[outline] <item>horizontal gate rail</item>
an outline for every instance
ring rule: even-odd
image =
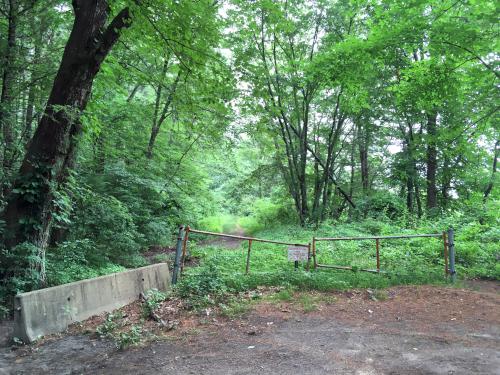
[[[330,241],[353,240],[366,240],[389,239],[404,239],[409,238],[432,237],[441,237],[443,233],[438,233],[434,234],[427,234],[407,235],[385,236],[381,236],[359,237],[334,237],[330,238],[326,237],[322,237],[314,238],[318,241]]]
[[[192,233],[212,236],[237,239],[244,241],[248,241],[248,247],[245,268],[245,274],[249,274],[250,264],[250,259],[252,243],[254,242],[258,242],[289,246],[302,247],[306,249],[308,254],[307,259],[307,270],[309,270],[311,255],[311,244],[304,244],[287,242],[270,240],[266,239],[243,236],[214,232],[193,229],[188,226],[186,227],[181,227],[181,231],[183,231],[183,240],[178,244],[179,252],[182,251],[182,255],[179,254],[181,259],[180,266],[181,275],[182,274],[187,253],[187,243],[189,238],[189,234]],[[298,262],[294,262],[296,263],[295,267],[298,268]]]
[[[291,246],[295,246],[307,248],[309,245],[305,244],[291,243],[271,240],[256,238],[243,236],[233,235],[221,233],[196,230],[189,228],[189,232],[194,233],[202,234],[211,235],[222,237],[232,238],[244,240],[250,240],[253,242],[260,242],[278,244]]]
[[[323,241],[351,241],[376,240],[376,270],[364,269],[359,269],[360,271],[378,273],[385,273],[380,270],[380,239],[398,239],[421,238],[442,238],[444,247],[443,255],[444,257],[445,276],[449,273],[448,266],[448,247],[447,234],[443,231],[442,233],[424,234],[403,235],[383,236],[348,237],[313,237],[312,244],[312,255],[314,268],[329,268],[345,270],[353,270],[353,267],[349,266],[345,266],[321,264],[317,263],[316,250],[316,242]]]

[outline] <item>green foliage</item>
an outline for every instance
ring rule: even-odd
[[[201,219],[199,223],[200,228],[204,230],[209,231],[221,233],[232,233],[237,227],[238,223],[238,219],[234,215],[226,214],[215,215],[206,217]]]
[[[288,302],[293,300],[293,290],[292,290],[288,288],[286,289],[281,290],[272,297],[276,299],[276,300],[281,301]]]
[[[229,301],[230,302],[220,303],[219,305],[222,314],[227,317],[232,319],[240,317],[244,315],[249,312],[252,306],[252,301],[246,300],[241,300],[236,298]]]
[[[377,219],[378,218],[382,219],[387,218],[393,220],[401,219],[405,215],[406,211],[405,202],[399,197],[394,194],[383,192],[374,192],[367,196],[362,198],[357,201],[356,214],[358,218],[369,217]]]
[[[163,301],[167,298],[166,294],[154,288],[147,291],[144,295],[144,300],[142,305],[143,313],[143,317],[150,317],[160,306]]]
[[[10,309],[7,307],[0,304],[0,323],[3,320],[8,318],[10,314]]]
[[[112,314],[113,313],[107,314],[105,321],[96,328],[96,334],[101,338],[113,338],[115,330],[119,328],[120,324],[119,320],[123,318],[123,313],[119,312]]]
[[[87,239],[82,240],[66,241],[53,248],[50,249],[47,255],[47,282],[49,286],[54,286],[84,279],[96,277],[125,270],[124,266],[108,262],[102,262],[98,254],[95,254],[95,244]],[[96,261],[91,261],[96,258]]]
[[[71,234],[74,239],[91,239],[95,248],[90,254],[94,257],[88,260],[90,263],[95,264],[104,263],[108,261],[125,265],[130,264],[132,259],[139,254],[141,237],[133,220],[133,218],[126,206],[117,199],[111,196],[102,196],[89,192],[79,198],[77,210],[72,222]]]
[[[132,346],[139,344],[143,336],[143,330],[141,326],[137,325],[133,325],[127,330],[122,330],[124,323],[123,319],[124,317],[121,311],[117,311],[116,313],[111,313],[107,315],[105,321],[96,328],[96,333],[99,338],[104,339],[104,338],[113,340],[120,351]]]
[[[230,290],[226,284],[220,272],[219,265],[217,265],[217,261],[214,259],[198,269],[191,269],[180,281],[175,287],[175,292],[181,297],[186,299],[189,306],[195,309],[199,309],[210,306],[222,301],[223,299]]]
[[[10,251],[4,249],[0,249],[2,262],[0,264],[0,274],[7,275],[15,275],[11,277],[6,277],[0,285],[0,304],[4,304],[11,308],[12,304],[11,297],[17,293],[33,290],[39,287],[40,277],[40,273],[36,266],[41,263],[38,248],[30,243],[23,243],[18,245]]]
[[[253,201],[248,216],[241,217],[238,222],[247,234],[253,234],[266,228],[274,226],[277,223],[288,223],[293,222],[297,219],[293,211],[293,210],[283,204],[275,203],[270,199],[259,198]]]
[[[87,176],[86,180],[93,194],[99,193],[104,197],[111,197],[117,200],[124,208],[129,215],[135,227],[136,232],[141,234],[135,234],[136,241],[143,248],[153,245],[169,245],[171,240],[170,235],[175,226],[174,218],[180,214],[176,210],[176,203],[174,198],[165,195],[162,191],[162,186],[158,181],[136,173],[132,173],[126,169],[122,163],[109,166],[105,174]]]
[[[119,350],[124,350],[131,346],[134,346],[140,343],[143,335],[143,330],[141,326],[137,325],[133,325],[129,331],[119,332],[115,339],[116,344]]]
[[[300,304],[302,308],[305,313],[311,312],[317,310],[317,305],[315,300],[312,295],[306,294],[301,294],[299,297],[298,301]]]
[[[165,254],[161,253],[163,254],[156,254],[153,259],[154,261],[154,263],[164,263],[173,262],[175,257],[175,254]]]

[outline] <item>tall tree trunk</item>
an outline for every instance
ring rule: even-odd
[[[26,149],[27,149],[31,136],[33,132],[32,128],[33,128],[34,113],[35,101],[35,94],[36,88],[35,84],[31,84],[28,91],[28,97],[27,101],[25,117],[25,121],[23,133],[23,143]]]
[[[417,207],[417,214],[418,218],[421,218],[423,213],[421,200],[420,195],[420,188],[417,180],[414,182],[415,192],[415,199]]]
[[[33,126],[35,111],[35,102],[38,86],[36,72],[36,68],[40,62],[41,51],[42,35],[43,31],[36,27],[35,20],[31,19],[31,31],[34,36],[33,39],[33,47],[34,51],[31,63],[32,65],[32,69],[30,79],[31,80],[28,91],[28,95],[25,116],[25,121],[22,139],[25,149],[27,149],[33,133]],[[46,22],[43,20],[44,27]]]
[[[410,213],[414,213],[414,204],[413,206],[414,201],[413,196],[414,198],[414,192],[413,181],[411,177],[407,175],[406,188],[406,193],[407,195],[406,200],[407,208]]]
[[[308,139],[307,134],[308,130],[307,125],[307,120],[305,120],[304,125],[302,131],[302,138],[300,146],[300,150],[299,175],[299,181],[301,200],[301,213],[302,219],[301,221],[303,225],[309,216],[307,193],[306,171],[307,163],[307,149]]]
[[[494,151],[492,167],[492,172],[490,180],[484,192],[483,201],[485,203],[492,190],[494,186],[494,181],[497,169],[497,161],[500,155],[500,140],[497,140],[494,147]]]
[[[17,34],[17,27],[19,8],[18,0],[8,0],[8,20],[7,43],[3,60],[3,67],[2,88],[0,98],[0,125],[3,135],[3,143],[2,165],[4,174],[3,179],[2,193],[4,196],[7,192],[10,180],[14,149],[14,125],[15,120],[13,104],[13,87],[15,79],[15,67]]]
[[[369,135],[369,131],[366,126],[361,125],[362,118],[361,120],[360,118],[358,128],[358,135],[357,139],[360,164],[361,179],[361,183],[364,195],[367,195],[369,190],[369,172],[368,155]]]
[[[428,210],[434,210],[437,206],[437,191],[436,182],[437,160],[436,137],[437,133],[436,129],[437,125],[437,113],[435,111],[427,115],[427,158],[426,162],[427,166],[426,177],[426,185],[427,189],[426,206]]]
[[[354,192],[355,168],[355,154],[356,144],[355,140],[357,135],[355,129],[354,132],[353,139],[352,141],[350,153],[350,174],[349,193],[349,197],[352,199]],[[354,210],[350,209],[348,212],[350,218],[354,214]]]
[[[168,95],[162,108],[160,108],[161,104],[162,96],[162,92],[164,84],[164,79],[168,69],[168,62],[169,64],[168,57],[164,63],[162,70],[162,76],[156,91],[155,107],[151,132],[150,138],[147,149],[146,154],[147,158],[151,159],[153,155],[153,150],[155,142],[160,130],[161,126],[168,116],[168,112],[173,101],[176,89],[181,77],[181,71],[180,69],[173,83],[169,89]]]
[[[316,159],[314,162],[314,180],[315,178],[313,196],[312,216],[314,223],[317,225],[321,218],[320,209],[320,202],[323,185],[323,180],[320,173],[319,168],[319,164]],[[319,140],[317,134],[317,129],[315,129],[315,136],[314,134],[315,141],[314,146],[316,154],[319,152]]]
[[[444,153],[444,158],[442,172],[441,196],[442,202],[442,206],[446,208],[448,206],[449,200],[449,191],[451,187],[451,178],[450,163],[450,159],[448,155],[447,154],[447,150],[445,150]]]
[[[110,9],[106,0],[89,1],[85,0],[73,0],[75,18],[72,30],[66,45],[60,66],[52,87],[45,111],[26,153],[3,215],[5,222],[5,230],[4,246],[11,251],[18,244],[25,242],[34,243],[38,252],[35,268],[40,273],[40,283],[44,282],[45,248],[49,238],[53,220],[52,213],[54,208],[52,203],[54,194],[65,181],[73,161],[79,136],[82,130],[80,119],[80,114],[86,107],[92,87],[93,81],[103,61],[119,37],[120,30],[130,25],[129,8],[122,9],[106,28]]]

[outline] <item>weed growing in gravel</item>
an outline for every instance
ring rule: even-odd
[[[289,302],[293,300],[293,290],[292,290],[289,288],[285,289],[284,289],[273,295],[272,299],[279,301]]]
[[[163,301],[167,298],[166,294],[154,288],[149,290],[144,293],[144,298],[142,306],[143,312],[143,316],[146,318],[152,316],[159,307]]]
[[[387,300],[388,296],[387,292],[384,290],[378,290],[378,289],[374,291],[371,294],[371,298],[376,301],[383,301]]]
[[[141,326],[137,325],[133,325],[129,331],[121,332],[115,337],[115,341],[118,349],[123,350],[131,346],[139,344],[142,338],[143,334],[143,330]]]
[[[229,318],[235,318],[240,317],[244,315],[249,312],[252,306],[252,300],[236,299],[236,298],[231,300],[227,303],[223,303],[219,305],[222,315],[223,315]]]
[[[317,310],[317,306],[316,301],[314,297],[308,294],[301,294],[298,299],[298,301],[302,308],[305,313],[311,312]]]
[[[96,334],[101,338],[113,338],[114,331],[121,327],[121,323],[119,322],[123,317],[122,311],[116,311],[118,312],[108,314],[104,322],[96,328]]]

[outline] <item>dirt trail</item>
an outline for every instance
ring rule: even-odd
[[[241,240],[233,238],[225,237],[207,236],[209,237],[199,244],[206,246],[213,246],[222,247],[230,249],[239,249],[242,242],[246,242],[245,240]],[[160,258],[160,260],[156,256],[161,255],[169,256],[173,259],[175,255],[176,247],[164,247],[156,246],[152,247],[146,252],[143,255],[151,264],[159,262],[159,261],[164,261],[164,258]],[[240,236],[245,236],[244,229],[238,224],[236,228],[231,232],[229,234]],[[197,264],[197,260],[193,258],[189,258],[186,262],[186,265],[192,266]],[[173,268],[173,260],[170,263]],[[188,248],[189,250],[189,243]]]
[[[228,237],[221,237],[209,236],[211,237],[201,244],[208,245],[224,247],[230,249],[236,249],[240,248],[241,244],[244,240],[237,239]],[[244,229],[238,224],[235,229],[228,234],[239,236],[245,236]]]
[[[39,345],[12,351],[8,348],[0,349],[0,374],[240,374],[468,374],[500,374],[500,302],[499,285],[497,281],[484,292],[462,289],[426,286],[390,287],[385,301],[374,301],[368,292],[363,290],[328,294],[313,293],[308,295],[318,301],[317,310],[306,314],[299,301],[293,302],[262,301],[244,318],[232,320],[220,318],[208,321],[207,317],[198,317],[198,323],[181,324],[167,339],[138,348],[118,352],[110,341],[94,339],[86,335],[68,335]]]

